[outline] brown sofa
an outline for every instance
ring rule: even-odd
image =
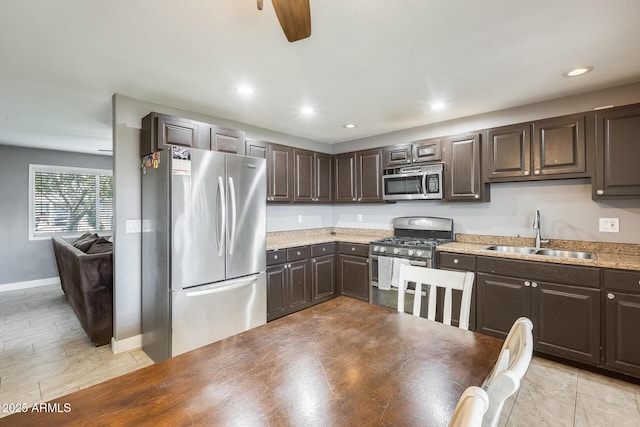
[[[101,245],[101,253],[86,253],[74,246],[74,240],[70,241],[58,236],[53,236],[52,242],[62,288],[68,301],[76,314],[83,328],[93,343],[97,346],[108,344],[113,334],[113,251],[105,252],[105,245]],[[87,252],[91,249],[85,244],[82,248]]]

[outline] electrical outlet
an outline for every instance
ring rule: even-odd
[[[602,232],[619,232],[619,218],[599,218],[599,231]]]
[[[359,214],[357,216],[357,222],[362,222],[362,216],[363,215]]]
[[[302,215],[298,215],[298,223],[302,223],[303,221]]]

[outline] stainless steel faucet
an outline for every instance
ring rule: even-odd
[[[548,239],[544,240],[541,239],[540,228],[540,214],[539,210],[536,210],[536,211],[533,224],[533,229],[536,230],[535,242],[535,246],[536,250],[541,248],[541,243],[548,243],[549,241]]]

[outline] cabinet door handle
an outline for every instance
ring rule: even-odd
[[[354,251],[357,249],[354,247],[352,247],[351,250]]]
[[[475,199],[479,199],[480,197],[480,195],[479,194],[475,194],[474,197]]]
[[[355,202],[356,200],[356,198],[354,198],[351,200]]]
[[[528,170],[525,170],[524,173],[524,175],[528,176],[530,173]]]
[[[299,256],[301,254],[300,251],[298,251],[295,253]]]
[[[459,261],[457,258],[453,260],[454,265],[455,264],[458,264],[459,262]]]
[[[278,256],[276,255],[274,255],[274,260],[277,260],[278,258]]]
[[[525,287],[528,287],[532,284],[528,281],[525,281],[524,284]]]
[[[615,295],[612,293],[608,293],[607,296],[608,299],[611,300],[615,299]]]
[[[535,171],[534,169],[534,174],[537,175],[541,174],[540,173],[540,170],[536,169]]]
[[[316,263],[316,259],[313,259],[312,262],[315,263]]]
[[[322,248],[322,251],[325,252],[326,252],[326,248]]]
[[[533,288],[537,288],[538,286],[539,285],[535,282],[532,282],[531,285]]]
[[[601,189],[599,189],[595,192],[599,195],[603,195],[604,193],[605,192]]]

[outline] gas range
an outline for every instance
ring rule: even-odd
[[[435,261],[435,252],[434,248],[438,245],[453,241],[453,220],[444,218],[428,217],[401,217],[393,220],[394,236],[373,241],[370,246],[370,256],[382,256],[399,257],[415,259],[429,259]]]

